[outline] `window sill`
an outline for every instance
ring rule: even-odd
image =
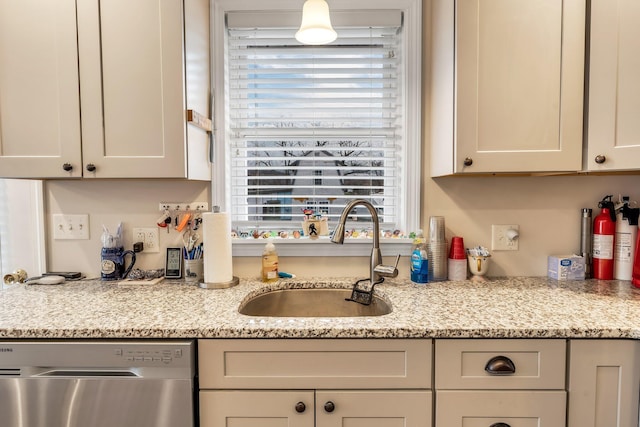
[[[307,256],[333,256],[337,257],[352,256],[370,256],[372,247],[372,239],[346,239],[343,245],[332,244],[328,237],[321,237],[317,240],[303,239],[272,239],[280,256],[302,257]],[[233,256],[240,257],[261,256],[268,239],[233,239]],[[398,255],[409,256],[411,252],[412,238],[380,238],[381,250],[384,256],[393,256]]]

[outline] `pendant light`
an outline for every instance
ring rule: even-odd
[[[325,0],[306,0],[303,7],[303,13],[301,25],[295,36],[296,40],[303,44],[316,45],[329,44],[337,38],[337,32],[332,28],[329,11],[329,7]]]

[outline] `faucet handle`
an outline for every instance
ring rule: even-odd
[[[398,275],[398,271],[397,267],[401,255],[399,253],[396,258],[395,265],[393,266],[389,266],[381,264],[377,265],[374,269],[374,272],[378,273],[380,276],[387,277],[395,277]]]

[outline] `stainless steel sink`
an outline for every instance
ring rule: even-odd
[[[308,289],[289,289],[277,290],[257,295],[242,303],[239,309],[239,313],[251,316],[286,317],[346,317],[379,316],[391,313],[392,309],[391,305],[378,296],[374,296],[371,305],[364,305],[354,302],[344,300],[351,296],[351,289],[306,288]]]

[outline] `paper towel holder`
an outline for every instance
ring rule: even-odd
[[[239,284],[239,278],[235,276],[233,276],[231,280],[226,282],[219,282],[215,283],[211,282],[203,282],[199,283],[199,287],[205,289],[225,289],[233,287]]]

